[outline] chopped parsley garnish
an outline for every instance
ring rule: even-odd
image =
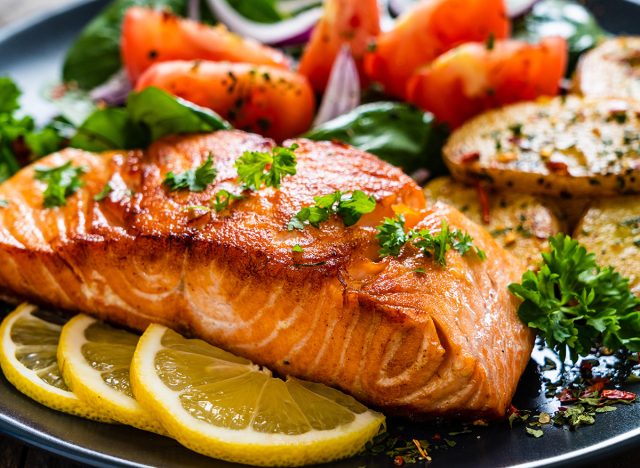
[[[487,50],[490,51],[494,50],[495,46],[495,40],[496,40],[495,36],[493,32],[491,32],[488,37],[485,44]]]
[[[350,193],[345,193],[340,191],[336,191],[332,193],[314,198],[315,204],[301,209],[288,223],[288,230],[292,230],[296,229],[303,230],[307,224],[318,228],[321,223],[326,221],[333,215],[338,215],[343,221],[346,226],[351,226],[357,223],[363,215],[374,211],[376,205],[376,201],[372,196],[368,196],[363,192],[358,189]]]
[[[381,247],[379,253],[381,257],[392,256],[399,256],[402,248],[408,241],[409,237],[405,232],[405,219],[402,214],[398,214],[395,218],[385,218],[382,224],[376,227],[378,233],[376,236]]]
[[[422,251],[428,257],[433,257],[437,263],[443,266],[446,265],[446,253],[452,248],[464,256],[472,249],[482,261],[486,258],[485,252],[473,245],[473,238],[466,232],[456,229],[451,230],[443,218],[440,231],[434,234],[429,229],[414,229],[405,233],[404,229],[405,223],[404,217],[400,214],[393,218],[386,218],[381,225],[377,226],[378,233],[376,237],[381,247],[379,253],[381,257],[392,256],[398,256],[403,246],[409,242]]]
[[[216,179],[217,172],[213,165],[213,159],[210,154],[206,161],[197,168],[188,170],[184,172],[176,174],[172,172],[167,173],[163,181],[163,185],[167,186],[170,191],[174,191],[186,189],[192,192],[201,192]]]
[[[543,261],[539,272],[528,271],[524,273],[520,284],[514,283],[509,286],[510,291],[524,301],[519,307],[518,314],[521,320],[530,327],[537,329],[550,347],[555,349],[564,362],[567,350],[574,363],[578,356],[586,356],[594,346],[602,345],[613,350],[625,348],[631,351],[640,351],[640,300],[630,291],[628,279],[624,278],[611,267],[602,268],[596,262],[595,255],[587,251],[579,242],[562,233],[550,238],[550,251],[542,254]]]
[[[5,208],[9,206],[9,201],[4,199],[0,199],[0,208]]]
[[[305,252],[304,251],[304,250],[299,244],[295,244],[292,248],[292,252],[301,253]]]
[[[57,126],[63,119],[57,118],[48,125],[40,129],[36,128],[35,120],[30,116],[21,115],[19,99],[22,93],[16,84],[8,77],[0,76],[0,182],[4,181],[17,172],[25,162],[30,161],[57,150],[62,146],[64,141]]]
[[[211,205],[214,210],[218,213],[227,210],[230,204],[235,200],[239,200],[243,199],[243,196],[234,194],[226,190],[222,189],[217,192],[214,197],[211,201]]]
[[[83,167],[73,167],[70,161],[61,166],[53,168],[35,168],[35,179],[40,181],[47,182],[47,187],[44,192],[44,199],[43,203],[45,208],[60,207],[66,205],[66,198],[73,194],[84,185],[80,178],[87,170]]]
[[[262,186],[279,188],[281,183],[282,178],[286,175],[295,175],[297,159],[294,152],[298,147],[297,143],[289,147],[276,147],[270,152],[247,151],[236,161],[235,166],[237,170],[239,179],[243,183],[245,188],[251,190],[259,190]]]
[[[109,196],[109,194],[113,192],[113,189],[109,183],[107,183],[103,188],[94,198],[95,201],[99,202],[103,200],[107,197]]]

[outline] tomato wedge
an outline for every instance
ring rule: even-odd
[[[503,0],[423,0],[401,17],[394,28],[378,37],[374,51],[365,57],[365,70],[369,78],[382,84],[386,93],[401,99],[405,97],[406,83],[415,70],[429,63],[441,54],[462,43],[487,40],[491,36],[497,39],[509,37],[510,25]]]
[[[294,72],[274,67],[239,63],[202,61],[172,61],[155,64],[140,77],[136,87],[138,91],[147,87],[154,86],[199,105],[213,110],[232,123],[235,128],[258,133],[281,141],[290,137],[298,136],[310,128],[315,108],[314,94],[305,77]]]
[[[441,56],[430,65],[422,69],[412,76],[407,85],[407,97],[410,102],[433,113],[441,122],[446,122],[452,128],[457,127],[470,118],[486,110],[515,102],[535,99],[540,96],[553,96],[558,94],[561,81],[564,75],[568,59],[567,42],[562,38],[553,37],[544,39],[537,45],[515,40],[501,41],[496,42],[490,51],[486,44],[472,43],[465,44]]]
[[[242,62],[288,68],[290,64],[289,59],[281,52],[250,39],[244,38],[230,32],[222,25],[213,27],[175,16],[167,12],[139,7],[133,7],[127,10],[123,24],[121,43],[121,51],[124,64],[131,82],[135,84],[142,73],[154,63],[173,60],[221,60],[235,62]]]
[[[375,37],[380,33],[380,18],[377,0],[326,0],[324,8],[324,14],[316,26],[301,58],[299,72],[307,77],[315,91],[321,92],[325,90],[334,61],[342,45],[348,43],[361,75],[364,78],[363,65],[363,58],[365,53]]]

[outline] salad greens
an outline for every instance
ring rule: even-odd
[[[566,38],[569,46],[569,64],[567,72],[569,76],[574,70],[580,55],[597,45],[599,41],[606,37],[606,34],[599,25],[591,12],[579,2],[571,0],[541,0],[534,5],[532,11],[514,23],[514,37],[537,43],[541,38],[551,36],[560,36]]]
[[[440,153],[446,137],[446,132],[443,127],[435,123],[434,118],[430,113],[424,112],[408,104],[395,102],[374,102],[357,107],[352,111],[314,128],[303,136],[313,140],[338,140],[374,154],[386,161],[401,167],[407,172],[423,167],[428,168],[434,176],[446,172]]]
[[[144,148],[154,141],[169,134],[198,133],[230,128],[229,124],[212,111],[175,97],[157,88],[150,87],[140,92],[130,94],[125,108],[106,108],[97,110],[80,126],[70,142],[70,146],[90,151],[101,151],[113,149],[125,149]]]
[[[595,255],[587,252],[585,248],[565,234],[559,234],[549,239],[551,251],[542,254],[543,261],[539,272],[526,271],[520,284],[512,284],[508,287],[512,293],[525,301],[519,307],[518,314],[521,320],[530,327],[537,329],[548,345],[558,352],[563,362],[568,348],[571,359],[575,362],[578,356],[586,356],[594,346],[602,345],[612,350],[624,348],[633,351],[640,351],[640,300],[630,291],[628,279],[624,278],[610,267],[601,268],[596,262]]]
[[[274,23],[282,20],[284,17],[277,7],[277,0],[226,0],[238,13],[251,20],[264,23]]]
[[[68,82],[75,82],[82,89],[91,89],[105,82],[119,71],[122,66],[120,54],[120,38],[122,21],[127,8],[134,6],[148,6],[167,9],[179,15],[185,15],[188,0],[115,0],[110,4],[86,26],[79,36],[69,49],[65,58],[63,68],[63,81]]]
[[[20,169],[21,164],[56,151],[63,145],[64,140],[55,127],[56,122],[38,130],[32,117],[28,116],[20,117],[16,115],[20,107],[19,102],[21,91],[13,81],[6,77],[0,77],[0,182],[4,181]]]
[[[189,0],[114,0],[97,16],[86,26],[67,52],[63,67],[63,82],[75,82],[81,89],[88,90],[96,87],[104,83],[117,73],[122,67],[120,48],[121,27],[125,12],[131,6],[145,6],[167,10],[181,16],[186,16]],[[273,23],[284,19],[284,15],[279,11],[275,0],[227,0],[230,5],[245,17],[256,22]],[[202,21],[213,23],[216,21],[205,1],[201,0]]]

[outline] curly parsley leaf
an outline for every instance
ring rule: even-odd
[[[550,238],[550,251],[542,254],[543,260],[539,272],[528,271],[524,273],[520,284],[514,283],[509,286],[511,293],[524,300],[517,311],[520,319],[531,328],[537,329],[549,346],[555,349],[564,361],[567,351],[574,362],[580,356],[588,355],[593,346],[601,345],[614,350],[625,348],[631,351],[640,351],[640,300],[630,291],[628,279],[624,278],[611,267],[602,268],[597,263],[594,254],[590,253],[574,239],[562,233]]]
[[[367,196],[364,192],[357,190],[348,195],[343,195],[337,205],[337,214],[342,218],[345,225],[347,226],[351,226],[358,222],[362,215],[373,212],[376,206],[376,200],[371,196]]]
[[[400,214],[393,218],[385,218],[382,224],[375,227],[378,231],[376,237],[381,247],[378,254],[382,257],[391,256],[399,256],[403,246],[408,242],[409,238],[405,232],[405,220],[404,215]]]
[[[276,147],[270,152],[246,151],[235,163],[239,178],[246,188],[250,190],[259,190],[262,186],[280,188],[282,178],[286,175],[295,175],[297,162],[294,151],[299,147],[296,143],[289,147]]]
[[[4,181],[17,172],[24,163],[57,150],[62,146],[64,140],[54,126],[50,125],[38,130],[32,117],[28,116],[17,117],[16,113],[19,109],[19,100],[21,92],[17,85],[8,77],[0,77],[0,182]]]
[[[19,109],[19,100],[21,92],[17,85],[8,77],[0,77],[0,113],[5,114],[9,114]]]
[[[88,171],[82,167],[73,167],[71,160],[61,166],[53,168],[35,168],[35,179],[47,183],[47,187],[44,192],[44,199],[43,203],[45,208],[61,207],[66,205],[66,198],[73,194],[84,185],[83,181],[79,177]]]
[[[112,187],[108,182],[98,194],[94,196],[94,200],[98,202],[102,201],[108,197],[113,191]]]
[[[237,195],[226,190],[222,189],[217,192],[211,202],[212,207],[214,208],[217,213],[227,210],[232,202],[236,200],[240,200],[244,198],[242,195]]]
[[[381,257],[392,256],[398,256],[403,246],[409,242],[422,251],[428,257],[432,257],[442,266],[446,265],[446,253],[452,248],[457,251],[463,256],[473,250],[482,261],[486,258],[485,252],[473,245],[473,238],[467,233],[457,229],[450,230],[447,222],[443,219],[440,231],[434,234],[429,229],[413,229],[405,234],[405,218],[399,213],[395,218],[385,218],[382,224],[377,227],[378,232],[376,236],[381,247],[379,253]]]
[[[217,171],[213,166],[213,158],[209,155],[206,161],[197,168],[188,170],[184,172],[176,174],[172,172],[167,173],[163,181],[163,185],[167,186],[170,191],[174,191],[186,189],[192,192],[201,192],[214,181],[217,175]]]
[[[326,221],[333,215],[338,215],[343,221],[346,226],[351,226],[357,223],[363,215],[371,212],[375,209],[376,203],[375,199],[359,190],[356,190],[350,193],[344,193],[340,191],[336,191],[322,196],[314,197],[315,205],[304,207],[292,218],[288,224],[288,230],[303,230],[307,224],[318,228],[321,223]]]

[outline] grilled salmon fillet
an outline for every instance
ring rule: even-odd
[[[237,189],[234,161],[246,150],[269,151],[273,141],[238,131],[221,131],[214,134],[169,138],[156,142],[146,151],[95,153],[68,149],[39,160],[36,166],[55,167],[72,160],[75,166],[85,166],[84,186],[60,208],[43,209],[43,182],[34,180],[34,167],[27,167],[0,186],[0,199],[11,201],[0,213],[0,290],[7,295],[73,311],[82,311],[141,331],[152,321],[194,335],[277,371],[339,387],[367,403],[384,409],[387,413],[423,417],[497,418],[504,415],[531,352],[533,335],[516,317],[517,300],[508,293],[507,284],[518,280],[525,266],[497,245],[487,232],[444,203],[426,207],[421,189],[400,170],[350,146],[297,140],[297,175],[284,177],[280,189],[267,188],[249,194],[224,214],[187,211],[186,206],[203,205],[220,189]],[[379,260],[375,227],[398,203],[420,212],[418,226],[438,230],[442,220],[473,235],[475,244],[486,251],[487,260],[450,251],[444,268],[407,245],[399,257]],[[339,218],[302,231],[287,231],[287,222],[303,206],[312,204],[314,195],[360,189],[377,199],[377,209],[347,229]],[[212,154],[219,176],[204,192],[169,192],[162,184],[165,173],[185,171],[203,163]],[[103,201],[93,200],[108,182],[113,190]],[[291,252],[295,243],[303,246],[303,253]]]

